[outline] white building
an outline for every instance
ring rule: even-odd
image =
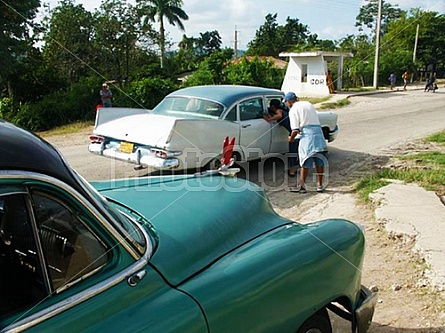
[[[351,53],[315,51],[310,52],[290,53],[281,53],[279,57],[289,57],[289,61],[285,77],[282,85],[281,90],[286,93],[291,91],[295,93],[299,96],[324,96],[329,95],[329,89],[326,82],[326,77],[329,62],[337,62],[337,73],[335,73],[337,78],[334,82],[335,89],[339,91],[342,89],[342,79],[344,58],[353,56]]]

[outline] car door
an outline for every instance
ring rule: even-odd
[[[117,238],[113,238],[111,225],[106,229],[98,219],[98,214],[78,200],[79,195],[62,190],[53,185],[41,184],[35,179],[28,179],[26,185],[16,182],[12,185],[4,182],[0,176],[0,332],[27,330],[31,332],[122,332],[148,330],[152,332],[208,332],[200,307],[189,297],[166,284],[158,272],[147,265],[147,257],[135,258]]]
[[[271,121],[271,142],[270,153],[286,153],[289,151],[288,138],[289,134],[287,130],[276,121]],[[280,96],[267,96],[265,100],[268,107],[271,100],[276,99],[282,102],[283,96],[279,95]],[[287,108],[283,103],[283,108]]]
[[[243,150],[247,160],[257,159],[269,153],[272,133],[271,132],[272,125],[265,121],[264,116],[267,112],[265,109],[263,97],[262,96],[251,98],[238,102],[238,119],[240,126],[240,136],[239,143]]]

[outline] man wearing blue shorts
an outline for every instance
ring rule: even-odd
[[[296,187],[290,190],[295,192],[306,193],[306,188],[305,184],[309,169],[315,164],[317,176],[317,184],[316,189],[318,193],[324,191],[323,180],[324,165],[326,161],[327,145],[322,130],[316,110],[310,102],[304,101],[299,101],[297,96],[293,92],[289,92],[285,96],[284,100],[290,109],[289,114],[289,118],[292,131],[289,137],[289,142],[293,142],[297,136],[301,136],[299,144],[299,158],[301,167],[300,176],[300,184]]]

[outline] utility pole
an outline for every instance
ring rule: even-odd
[[[383,0],[379,0],[378,7],[377,23],[376,30],[376,46],[375,57],[374,74],[374,78],[373,85],[374,89],[378,89],[378,77],[379,65],[380,45],[381,26],[382,12],[382,4]]]
[[[417,24],[416,34],[415,38],[415,42],[413,56],[413,63],[417,62],[416,61],[416,55],[418,43],[419,31],[419,24]]]
[[[237,37],[238,33],[236,25],[235,28],[235,32],[234,47],[234,57],[235,61],[237,58],[238,49],[237,51],[238,38]]]

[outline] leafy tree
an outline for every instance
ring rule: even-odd
[[[268,14],[265,18],[265,23],[259,27],[259,28],[256,32],[254,39],[248,44],[248,49],[246,53],[248,55],[268,56],[266,55],[277,56],[283,49],[282,40],[280,39],[279,26],[277,22],[277,14]]]
[[[231,57],[233,53],[231,49],[227,49],[219,52],[215,52],[211,54],[203,61],[199,65],[198,69],[186,82],[187,86],[205,85],[216,84],[222,84],[226,82],[224,70],[228,61]]]
[[[257,30],[254,38],[248,45],[247,55],[268,56],[277,56],[284,51],[294,51],[308,49],[308,43],[312,46],[316,45],[317,35],[311,35],[307,25],[300,23],[298,19],[287,17],[285,26],[280,26],[277,22],[277,14],[268,14],[265,19],[265,23]]]
[[[373,72],[374,64],[375,48],[367,35],[349,35],[339,41],[339,51],[352,53],[353,57],[345,59],[343,80],[343,84],[346,89],[353,87],[369,85],[373,82]]]
[[[364,27],[365,28],[371,29],[373,35],[375,35],[377,23],[378,10],[378,6],[379,0],[365,0],[368,2],[360,8],[359,13],[356,18],[356,22],[355,26],[359,28],[359,31],[364,31]],[[381,28],[382,32],[386,32],[388,28],[389,23],[400,18],[403,11],[395,5],[394,6],[389,3],[382,0],[382,15]]]
[[[420,23],[420,28],[418,44],[418,50],[417,55],[418,63],[422,65],[424,70],[427,71],[435,72],[441,69],[442,71],[441,75],[443,75],[445,70],[445,35],[440,31],[445,31],[445,14],[440,15],[435,12],[417,12],[413,18],[414,21]]]
[[[177,83],[172,79],[166,79],[157,75],[156,77],[147,77],[139,80],[135,80],[130,83],[129,87],[123,94],[119,94],[117,98],[113,98],[115,103],[120,105],[124,105],[127,107],[133,107],[151,109],[159,103],[164,97],[164,96],[177,89],[178,87]]]
[[[204,56],[209,55],[215,52],[221,51],[221,49],[222,41],[218,31],[214,30],[215,31],[208,31],[204,33],[200,33],[199,44],[200,49],[201,47],[201,52]]]
[[[201,33],[199,38],[191,37],[187,37],[185,34],[179,44],[179,50],[177,54],[178,61],[181,65],[180,71],[184,71],[196,69],[201,61],[206,57],[213,53],[221,51],[222,40],[219,34],[217,30],[209,32]]]
[[[97,50],[95,62],[98,73],[106,79],[114,79],[120,86],[122,82],[127,82],[131,74],[136,74],[143,62],[138,60],[143,56],[143,53],[153,53],[150,49],[151,41],[155,40],[156,36],[151,24],[141,24],[141,21],[137,15],[137,9],[129,4],[119,0],[105,0],[100,7],[100,12],[96,13],[95,18],[95,37],[94,41]],[[143,44],[138,42],[143,38]]]
[[[24,64],[27,60],[34,52],[33,45],[31,20],[35,17],[40,1],[36,0],[21,0],[23,1],[2,0],[0,3],[0,25],[1,29],[0,38],[0,57],[1,61],[0,72],[0,82],[2,94],[9,101],[2,106],[2,114],[14,112],[15,107],[20,103],[20,93],[26,93],[18,88],[20,85],[15,81],[24,67]],[[12,109],[7,110],[8,106]]]
[[[280,89],[284,76],[284,70],[276,67],[273,62],[267,59],[260,59],[259,57],[255,57],[251,60],[245,57],[237,64],[231,63],[226,67],[227,82],[230,84],[239,84],[244,85],[257,86]]]
[[[45,61],[52,64],[58,71],[60,76],[65,79],[68,84],[76,82],[83,76],[89,72],[91,64],[94,60],[96,53],[93,46],[94,30],[94,22],[92,14],[84,9],[83,5],[75,5],[73,0],[62,0],[56,8],[50,12],[51,16],[44,24],[46,32],[43,38],[45,43],[42,50]]]
[[[283,48],[280,52],[284,51],[297,50],[303,48],[308,42],[311,37],[313,44],[317,38],[317,35],[311,35],[308,26],[300,23],[298,18],[293,18],[287,17],[285,25],[279,28],[279,37],[282,44]]]
[[[308,42],[306,49],[310,50],[331,51],[333,52],[337,50],[337,46],[335,41],[329,40],[322,40],[317,38],[319,37],[315,34],[309,37]]]
[[[8,75],[14,71],[16,66],[31,48],[32,41],[29,40],[31,29],[30,23],[35,16],[38,8],[40,4],[40,0],[23,0],[19,1],[9,0],[2,0],[0,3],[0,25],[2,33],[0,35],[0,56],[2,63],[0,67],[0,80],[4,85]]]
[[[140,6],[140,12],[145,18],[144,22],[147,24],[149,20],[153,20],[157,19],[160,25],[160,32],[159,41],[161,52],[161,67],[162,69],[166,53],[166,38],[164,20],[165,19],[173,26],[177,25],[181,30],[185,30],[182,20],[188,20],[188,16],[185,11],[180,7],[184,4],[182,0],[137,0],[137,2]]]

